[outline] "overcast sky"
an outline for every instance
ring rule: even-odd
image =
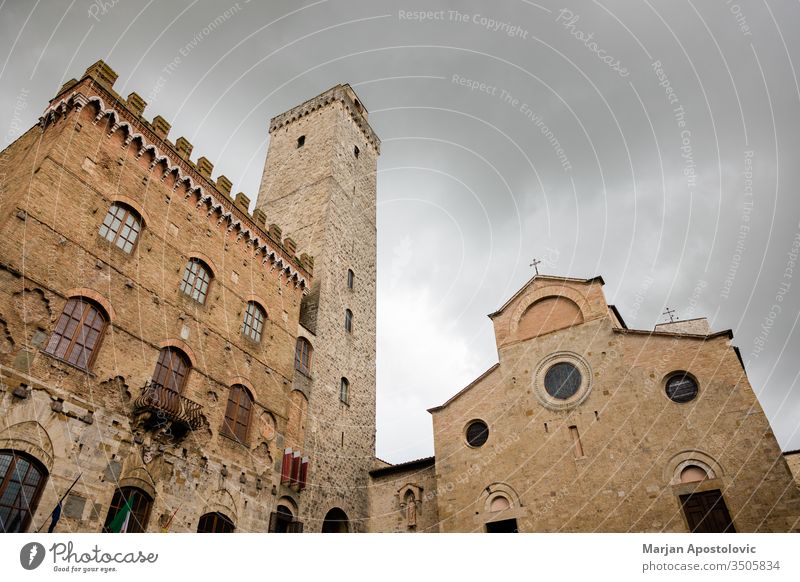
[[[800,97],[796,68],[800,67],[800,4],[795,2],[659,1],[470,2],[296,1],[245,2],[97,0],[64,2],[0,0],[0,127],[3,147],[34,123],[60,85],[102,57],[120,74],[115,89],[124,96],[135,90],[148,102],[146,116],[163,115],[172,125],[171,138],[184,135],[195,145],[193,159],[204,155],[254,201],[267,149],[267,119],[341,82],[350,82],[370,112],[370,122],[383,142],[378,181],[378,456],[396,462],[433,454],[429,407],[440,404],[497,361],[492,328],[487,317],[531,276],[530,259],[540,258],[544,273],[582,277],[603,275],[607,299],[618,306],[629,327],[651,329],[668,305],[682,318],[708,316],[713,330],[733,329],[755,390],[785,450],[800,448],[800,329],[800,265],[792,262],[800,244]]]

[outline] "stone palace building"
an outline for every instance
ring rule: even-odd
[[[0,532],[48,530],[55,507],[61,507],[54,531],[210,532],[800,531],[800,492],[751,388],[729,331],[711,333],[704,319],[661,324],[654,331],[628,330],[618,310],[604,301],[603,280],[536,276],[491,317],[500,361],[447,402],[432,409],[436,456],[393,466],[375,458],[376,252],[376,178],[380,141],[368,123],[368,113],[349,85],[339,85],[271,120],[269,149],[254,211],[245,193],[231,194],[232,183],[203,156],[191,161],[192,146],[185,138],[169,139],[170,124],[160,115],[148,122],[140,95],[119,96],[113,89],[117,74],[101,60],[60,88],[36,125],[0,153]]]

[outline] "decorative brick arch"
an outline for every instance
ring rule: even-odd
[[[120,194],[114,194],[110,199],[112,204],[117,202],[128,206],[138,213],[145,227],[151,224],[151,220],[149,215],[145,210],[142,204],[130,197]]]
[[[550,285],[538,289],[532,293],[524,297],[514,310],[509,321],[509,337],[515,337],[518,330],[520,321],[525,312],[537,302],[547,298],[556,298],[560,297],[570,300],[579,310],[583,321],[589,320],[591,311],[584,296],[576,290],[562,285]]]
[[[682,451],[673,456],[664,466],[662,478],[665,483],[672,485],[676,485],[681,484],[680,477],[683,470],[688,466],[695,465],[704,469],[707,473],[709,479],[720,478],[724,475],[724,470],[717,460],[710,455],[702,451],[689,449]]]
[[[197,250],[187,253],[188,259],[186,260],[195,259],[199,259],[205,263],[208,268],[211,272],[212,278],[217,278],[220,272],[217,268],[213,260],[205,254]]]
[[[78,288],[73,288],[65,292],[65,297],[68,299],[74,297],[84,297],[91,300],[101,306],[112,323],[115,320],[116,316],[114,309],[110,301],[104,296],[95,290],[90,288],[80,287]]]
[[[250,303],[248,302],[253,302],[260,306],[264,311],[265,315],[265,319],[269,320],[269,313],[266,306],[267,302],[263,298],[258,295],[254,294],[251,294],[244,296],[244,300],[245,304]]]
[[[14,424],[0,432],[0,449],[11,449],[29,454],[41,462],[50,474],[52,471],[55,456],[53,444],[47,431],[40,423],[34,420],[29,420]]]
[[[515,490],[509,485],[505,483],[496,482],[489,485],[483,489],[478,500],[478,509],[484,513],[489,513],[492,501],[499,496],[505,497],[509,503],[509,509],[515,510],[522,507],[519,497]]]
[[[216,491],[209,497],[201,512],[201,516],[210,513],[220,513],[232,520],[235,527],[238,521],[238,514],[236,510],[236,505],[232,495],[228,490],[223,488]]]
[[[175,338],[163,340],[159,344],[159,348],[162,349],[168,347],[173,347],[178,349],[185,353],[188,358],[189,358],[191,367],[194,368],[197,359],[191,347],[182,340]]]
[[[241,385],[245,387],[250,393],[251,397],[255,398],[256,391],[251,381],[247,378],[243,376],[235,376],[230,378],[228,382],[228,386],[230,387],[234,385]]]
[[[128,455],[123,462],[123,467],[118,482],[114,485],[118,488],[127,487],[135,487],[144,491],[154,500],[156,496],[156,488],[154,479],[144,464],[141,456],[138,450],[134,448]]]

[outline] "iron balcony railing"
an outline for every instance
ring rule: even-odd
[[[151,380],[146,383],[142,393],[134,402],[134,413],[150,412],[154,415],[150,419],[157,424],[177,423],[191,429],[198,429],[203,419],[201,413],[202,409],[201,405],[158,383]]]

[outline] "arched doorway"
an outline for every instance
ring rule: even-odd
[[[349,521],[347,516],[343,510],[339,508],[332,508],[325,516],[322,528],[322,533],[349,533]]]

